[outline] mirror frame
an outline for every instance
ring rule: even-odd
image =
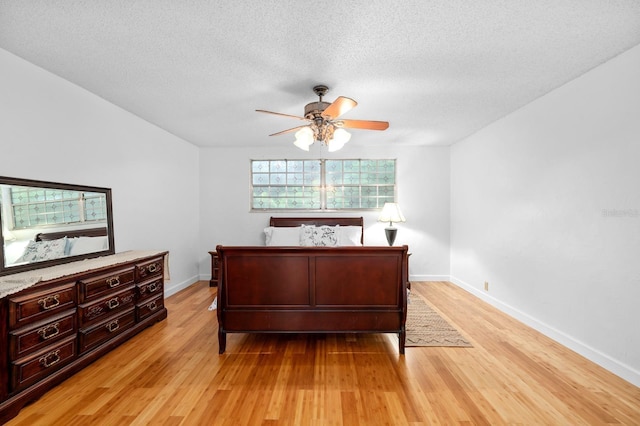
[[[106,222],[109,248],[105,250],[77,255],[13,266],[5,266],[5,252],[4,238],[2,234],[2,212],[0,208],[0,276],[33,270],[76,261],[108,255],[115,254],[113,221],[112,198],[111,189],[107,188],[51,182],[35,180],[6,177],[0,176],[0,184],[57,189],[76,191],[104,193],[106,197],[107,218]]]

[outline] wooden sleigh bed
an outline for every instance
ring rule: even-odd
[[[219,354],[226,352],[226,333],[397,333],[399,338],[399,353],[404,354],[408,271],[408,247],[364,246],[316,247],[286,246],[226,246],[219,245],[216,249],[219,271],[217,307]],[[270,227],[298,227],[302,225],[329,226],[359,226],[362,240],[362,218],[271,218]]]

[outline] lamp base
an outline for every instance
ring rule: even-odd
[[[391,227],[386,227],[385,230],[386,239],[387,239],[389,246],[392,246],[395,240],[397,233],[397,228]]]

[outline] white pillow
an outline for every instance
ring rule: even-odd
[[[70,247],[68,251],[69,255],[72,256],[84,254],[89,253],[98,252],[106,250],[108,245],[108,241],[106,235],[101,237],[79,237],[72,239]]]
[[[48,241],[29,241],[22,256],[16,260],[16,263],[33,262],[55,259],[65,256],[65,249],[67,242],[67,238],[65,237],[59,239]]]
[[[264,229],[265,237],[265,242],[267,246],[298,246],[300,239],[300,227],[268,227]]]
[[[361,240],[362,234],[362,226],[340,226],[338,234],[338,246],[362,246]]]
[[[300,234],[300,246],[321,246],[330,247],[338,245],[338,232],[339,226],[328,226],[324,225],[319,227],[303,225]]]
[[[265,244],[266,246],[270,246],[271,244],[271,240],[274,227],[265,227],[263,231],[265,235]]]
[[[13,241],[8,243],[8,245],[5,245],[5,262],[6,266],[16,263],[19,258],[24,254],[26,246],[29,244],[30,240],[19,240],[17,241]]]

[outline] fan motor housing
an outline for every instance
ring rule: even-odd
[[[313,119],[318,115],[322,113],[330,104],[329,102],[324,102],[318,101],[320,102],[314,102],[310,103],[305,106],[305,115],[304,113],[305,118]]]

